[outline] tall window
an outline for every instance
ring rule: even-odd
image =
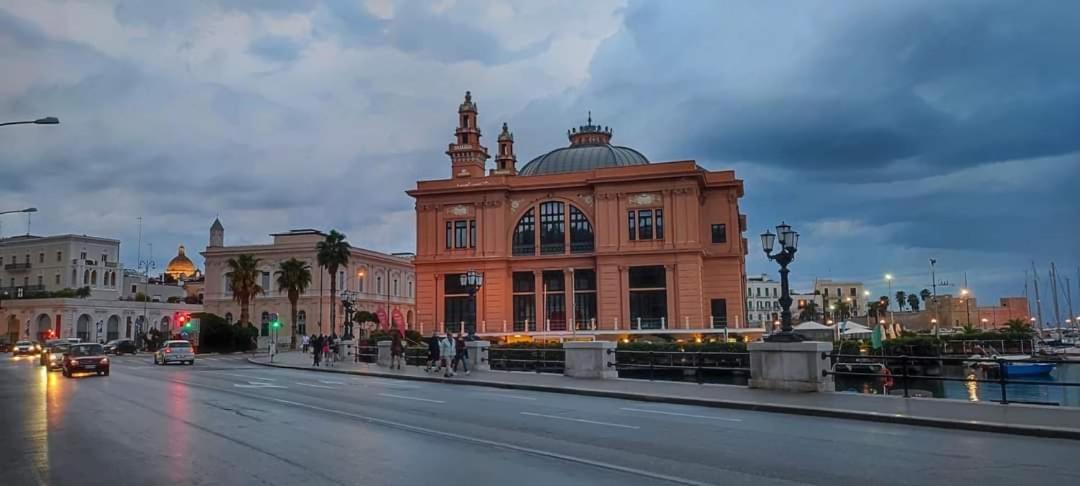
[[[595,270],[591,269],[579,269],[574,271],[573,275],[574,279],[574,324],[578,330],[584,330],[593,329],[595,325],[597,301],[596,300],[596,287]]]
[[[54,284],[58,286],[61,284],[61,276],[58,272],[57,274],[55,274]]]
[[[576,206],[570,205],[570,247],[572,253],[585,252],[589,252],[593,251],[594,241],[593,230],[591,224],[584,214]]]
[[[726,299],[712,299],[711,304],[712,328],[726,328],[728,324],[727,315]]]
[[[513,303],[514,322],[513,323],[513,331],[517,332],[536,331],[536,314],[535,283],[534,274],[531,272],[514,272],[512,277]]]
[[[468,246],[467,229],[468,222],[465,220],[454,221],[454,244],[455,248],[465,248]]]
[[[655,238],[659,240],[664,239],[663,209],[655,209]]]
[[[445,248],[449,249],[453,248],[453,224],[451,221],[447,221],[445,225]]]
[[[469,220],[469,248],[476,248],[476,224],[475,220]]]
[[[545,315],[550,331],[563,331],[567,330],[567,323],[564,274],[561,270],[555,270],[542,272],[542,280],[544,284]]]
[[[564,252],[565,223],[564,218],[565,212],[563,203],[554,201],[545,202],[540,205],[540,244],[541,254],[558,254]]]
[[[632,210],[628,212],[628,222],[629,240],[658,240],[663,239],[664,234],[663,227],[663,213],[661,209],[642,209],[634,211]],[[654,214],[656,219],[654,225]]]
[[[62,252],[60,251],[59,250],[56,254],[56,261],[58,262],[62,261]]]
[[[638,238],[641,240],[649,240],[653,239],[652,216],[652,210],[638,210]]]
[[[711,240],[713,244],[726,243],[726,224],[713,224],[711,227]]]
[[[628,211],[628,240],[632,241],[636,240],[636,222],[635,211]]]
[[[270,291],[270,272],[261,272],[261,281],[260,286],[262,287],[262,291],[263,295],[267,295]]]
[[[450,332],[474,332],[476,328],[476,312],[475,297],[469,295],[467,289],[460,284],[460,274],[446,274],[444,278],[444,293],[445,319],[444,330]]]
[[[637,329],[660,329],[665,325],[667,314],[666,272],[664,266],[646,266],[644,267],[631,267],[629,271],[629,288],[631,327]]]
[[[476,225],[475,220],[456,220],[456,221],[446,221],[446,249],[456,249],[475,248],[476,242]]]
[[[512,249],[513,255],[531,255],[535,254],[535,228],[534,211],[531,207],[520,219],[515,229],[512,244]]]
[[[43,252],[41,253],[39,253],[39,263],[44,263],[45,255]]]
[[[300,310],[297,314],[297,319],[296,326],[298,335],[302,336],[307,334],[306,329],[306,311]]]

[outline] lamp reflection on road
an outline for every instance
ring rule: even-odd
[[[974,402],[979,402],[978,391],[978,382],[974,380],[978,379],[974,372],[970,372],[966,377],[965,386],[968,396],[969,401]]]
[[[174,482],[179,483],[189,482],[193,475],[191,469],[192,463],[191,458],[193,454],[190,437],[190,427],[187,423],[190,419],[190,400],[188,387],[180,383],[173,382],[169,385],[168,402],[169,411],[168,416],[168,455],[170,459],[167,473],[169,478]]]
[[[29,408],[27,416],[25,435],[28,445],[30,460],[34,474],[40,484],[47,484],[50,470],[48,433],[50,416],[59,416],[63,409],[60,388],[62,387],[50,377],[47,367],[37,367],[37,376],[26,404]],[[57,404],[57,410],[54,415],[50,404]]]

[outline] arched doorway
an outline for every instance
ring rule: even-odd
[[[134,337],[132,333],[132,319],[129,315],[126,318],[126,324],[125,337],[132,338]]]
[[[166,337],[170,337],[170,320],[168,316],[165,316],[161,318],[159,329]]]
[[[40,337],[47,334],[50,329],[52,329],[52,320],[48,314],[40,314],[36,320],[36,336]]]
[[[119,339],[119,325],[120,319],[118,315],[114,315],[109,317],[107,324],[107,333],[106,340],[109,341]]]
[[[84,342],[88,342],[90,338],[90,328],[91,316],[84,314],[78,318],[76,330],[76,337]]]
[[[18,318],[14,315],[10,315],[7,320],[6,333],[8,343],[14,344],[18,340],[20,331]]]
[[[414,321],[414,314],[412,310],[408,310],[406,316],[406,320],[407,328],[408,330],[412,330],[415,328],[413,327]]]

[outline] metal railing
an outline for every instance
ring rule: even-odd
[[[648,371],[648,380],[655,381],[657,372],[673,370],[693,371],[695,380],[700,384],[705,383],[705,375],[709,372],[741,372],[750,373],[750,354],[746,352],[692,352],[670,351],[642,351],[620,350],[613,350],[616,357],[616,361],[610,365],[619,371]]]
[[[356,346],[354,349],[354,354],[353,358],[354,362],[374,363],[377,361],[378,353],[378,346]]]
[[[27,262],[28,263],[10,263],[3,266],[6,271],[23,271],[31,269],[32,267],[31,263]]]
[[[507,371],[530,371],[538,373],[563,373],[565,364],[565,351],[560,348],[501,348],[493,347],[488,349],[488,361],[492,370]]]
[[[1063,361],[1031,358],[1019,360],[1005,359],[1001,357],[981,358],[972,357],[878,356],[870,356],[858,354],[822,353],[822,359],[830,358],[832,362],[831,370],[824,370],[823,375],[862,377],[881,379],[894,382],[899,379],[904,398],[911,397],[910,380],[921,380],[946,382],[989,383],[998,385],[1000,389],[1000,403],[1009,404],[1007,385],[1024,385],[1074,387],[1080,387],[1080,382],[1046,381],[1018,379],[1009,378],[1009,368],[1014,365],[1035,364],[1061,364]],[[956,363],[970,367],[988,367],[992,371],[996,371],[996,378],[988,379],[972,376],[962,377],[937,376],[927,375],[923,367],[922,372],[910,373],[918,370],[923,363],[937,364]],[[887,371],[872,372],[850,371],[856,368],[873,369],[877,366]],[[840,365],[846,365],[849,371],[836,371]],[[900,373],[893,373],[891,368],[900,367]],[[1010,403],[1032,403],[1014,400]],[[1013,373],[1022,376],[1019,370]]]
[[[517,256],[526,255],[535,255],[535,245],[512,245],[512,254]]]
[[[1030,354],[1034,348],[1034,344],[1031,339],[1013,340],[989,340],[967,339],[957,339],[942,342],[942,354],[957,354],[970,355],[979,352],[981,348],[991,348],[998,352],[1005,353]]]

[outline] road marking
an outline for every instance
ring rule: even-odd
[[[533,401],[538,400],[535,398],[508,394],[492,393],[479,392],[475,394],[487,396],[523,400]]]
[[[313,384],[300,382],[296,382],[295,384],[309,387],[327,389],[336,389],[337,387],[326,386],[322,385]]]
[[[321,383],[326,384],[343,385],[346,383],[338,381],[322,380],[317,380]]]
[[[575,418],[527,412],[520,412],[521,415],[533,416],[538,417],[585,423],[631,429],[640,429],[640,427],[628,425],[604,422]]]
[[[443,404],[446,403],[445,401],[415,397],[406,396],[384,393],[379,393],[380,396],[402,399],[421,401],[426,402]]]
[[[238,374],[216,371],[206,371],[206,373],[216,374],[242,378],[252,380],[275,381],[277,380],[273,378],[264,378]]]
[[[277,385],[270,383],[253,381],[249,381],[248,384],[238,384],[234,383],[233,386],[239,388],[288,388],[285,386]]]
[[[730,418],[705,415],[687,414],[683,413],[654,410],[631,408],[620,408],[620,410],[635,412],[667,415],[685,417],[725,421],[736,422],[742,422],[742,419]]]

